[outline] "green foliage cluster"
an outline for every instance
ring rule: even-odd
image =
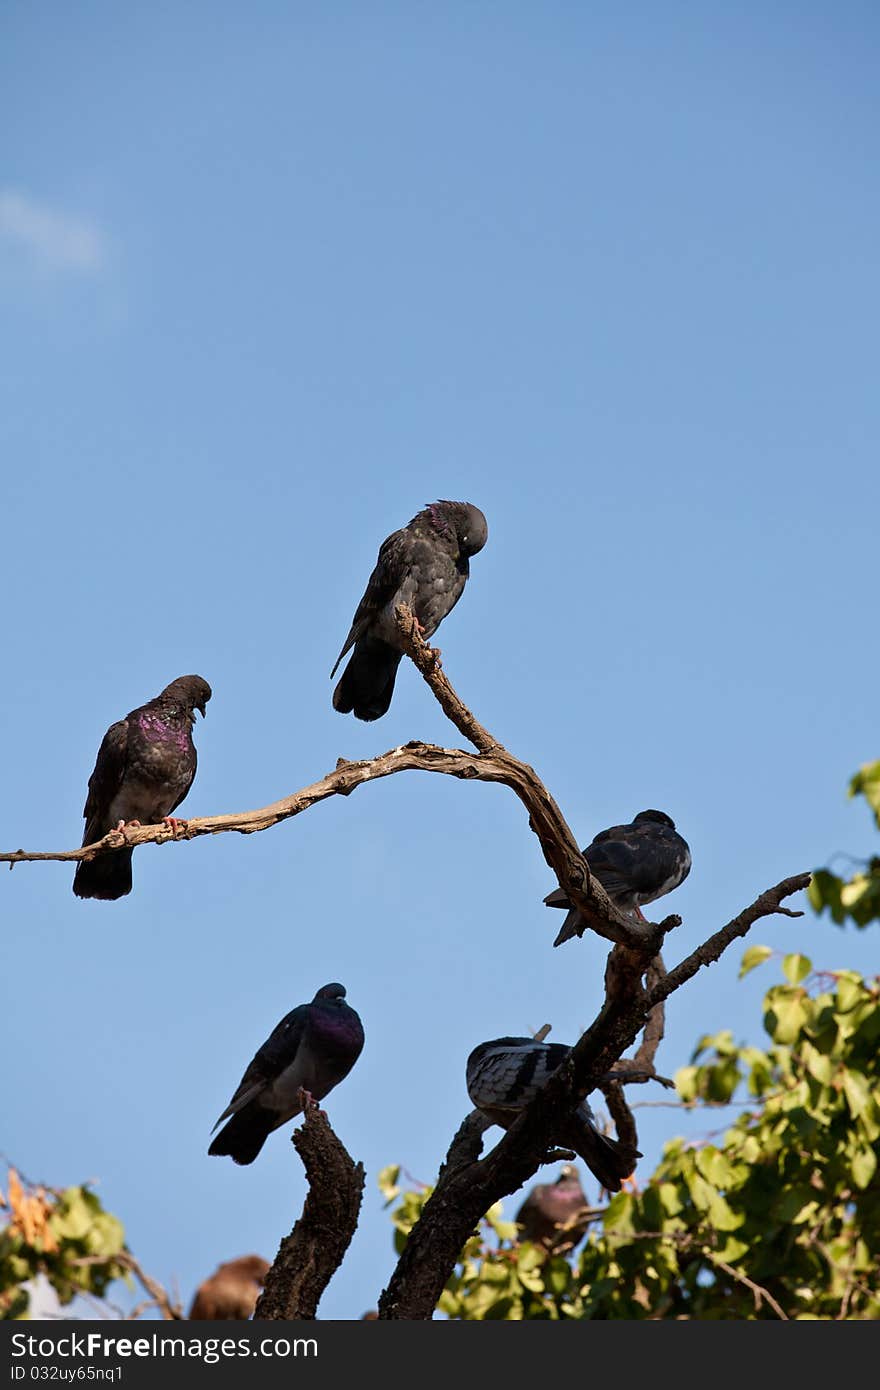
[[[719,1143],[690,1144],[679,1137],[666,1144],[660,1164],[643,1189],[617,1193],[591,1227],[580,1253],[567,1258],[516,1238],[517,1230],[496,1204],[467,1245],[437,1307],[451,1319],[875,1319],[880,1317],[880,1062],[880,981],[866,981],[855,972],[815,973],[808,958],[795,953],[783,961],[784,980],[765,994],[764,1025],[770,1041],[765,1048],[736,1045],[729,1031],[701,1039],[690,1062],[676,1077],[677,1092],[687,1107],[727,1105],[743,1088],[751,1099]],[[393,1209],[396,1248],[400,1251],[431,1190],[400,1193],[397,1168],[385,1169],[379,1183]],[[769,947],[751,947],[743,956],[741,975],[771,956]]]
[[[42,1272],[54,1289],[62,1306],[70,1303],[77,1294],[87,1293],[101,1298],[113,1280],[130,1278],[119,1256],[125,1250],[124,1229],[120,1221],[104,1209],[97,1195],[84,1184],[57,1191],[23,1186],[13,1170],[9,1171],[8,1196],[2,1200],[8,1218],[0,1231],[0,1318],[17,1319],[28,1317],[29,1296],[26,1284]]]
[[[875,855],[868,860],[864,868],[846,880],[823,868],[815,871],[808,892],[810,903],[818,913],[828,910],[834,922],[841,926],[849,920],[861,928],[880,919],[880,855]],[[877,826],[880,830],[880,760],[864,765],[849,782],[850,797],[863,795],[872,809]]]

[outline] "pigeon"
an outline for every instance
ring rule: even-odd
[[[664,812],[650,809],[639,812],[630,824],[614,826],[600,832],[582,852],[591,872],[598,880],[617,907],[644,920],[640,907],[669,893],[679,886],[691,870],[691,857],[688,844],[676,830],[673,820]],[[586,924],[563,890],[558,888],[544,898],[545,905],[570,909],[553,944],[557,946],[585,930]]]
[[[469,1056],[466,1069],[467,1090],[473,1104],[490,1121],[507,1129],[567,1057],[571,1049],[565,1044],[540,1042],[530,1037],[501,1037],[478,1045]],[[630,1175],[640,1154],[632,1145],[606,1137],[598,1130],[590,1106],[583,1099],[571,1116],[560,1124],[552,1142],[577,1152],[604,1188],[613,1193],[621,1188],[621,1179]]]
[[[213,1128],[228,1120],[207,1151],[212,1155],[230,1155],[237,1164],[247,1165],[253,1162],[271,1132],[302,1112],[301,1089],[314,1100],[321,1100],[349,1073],[364,1046],[364,1031],[358,1014],[345,1002],[346,989],[339,983],[330,983],[319,989],[311,1002],[297,1007],[284,1017],[250,1062],[230,1102]]]
[[[205,715],[205,707],[212,694],[209,684],[199,675],[185,675],[171,682],[159,695],[110,726],[103,738],[89,782],[84,812],[86,823],[82,844],[89,845],[128,822],[150,824],[173,819],[171,815],[189,791],[195,777],[197,757],[192,735],[195,708]],[[77,897],[115,900],[129,893],[132,887],[132,848],[124,848],[78,863],[72,887]]]
[[[356,612],[348,635],[331,673],[331,680],[346,653],[355,648],[333,693],[332,706],[342,714],[353,712],[356,718],[370,722],[384,715],[390,706],[398,667],[403,652],[394,616],[395,607],[403,602],[413,611],[424,637],[429,639],[460,598],[469,574],[469,559],[485,546],[489,531],[485,517],[476,506],[463,502],[441,500],[425,507],[404,527],[389,535],[380,547],[378,559]]]
[[[263,1257],[253,1254],[222,1263],[213,1274],[199,1285],[189,1312],[189,1320],[246,1320],[251,1317],[270,1266]]]
[[[589,1221],[589,1207],[576,1167],[572,1164],[565,1164],[554,1183],[538,1185],[531,1189],[516,1214],[515,1220],[521,1228],[521,1239],[541,1244],[551,1251],[564,1247],[574,1248],[585,1234]]]

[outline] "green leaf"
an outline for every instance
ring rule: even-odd
[[[124,1229],[121,1222],[115,1216],[103,1210],[95,1218],[86,1238],[86,1247],[89,1254],[111,1256],[119,1253],[124,1247]]]
[[[813,872],[808,890],[808,899],[816,912],[820,913],[827,908],[832,918],[837,924],[842,925],[847,917],[839,898],[844,881],[826,869],[818,869]]]
[[[683,1204],[677,1185],[667,1182],[661,1182],[658,1187],[661,1202],[664,1210],[668,1216],[676,1216],[683,1210]]]
[[[677,1091],[684,1102],[693,1102],[697,1096],[697,1083],[698,1069],[694,1064],[677,1069],[674,1078],[674,1083]]]
[[[873,1103],[869,1084],[865,1077],[859,1073],[851,1070],[847,1070],[843,1073],[842,1082],[844,1092],[850,1112],[856,1120],[866,1114]]]
[[[93,1222],[93,1214],[87,1201],[83,1188],[70,1187],[63,1192],[55,1212],[51,1216],[48,1223],[57,1238],[71,1240],[80,1240],[85,1237]]]
[[[632,1196],[624,1190],[615,1194],[609,1203],[603,1219],[604,1230],[629,1235],[634,1234],[633,1214],[634,1202]]]
[[[398,1185],[400,1170],[400,1164],[392,1164],[381,1169],[377,1178],[377,1184],[381,1193],[386,1199],[386,1205],[392,1201],[399,1195],[400,1189]]]
[[[765,1015],[765,1025],[775,1041],[783,1043],[792,1043],[798,1038],[806,1020],[807,1014],[804,999],[800,996],[785,994],[780,990],[769,992],[773,996],[771,1005]]]
[[[699,1171],[705,1178],[717,1188],[725,1188],[735,1181],[736,1174],[733,1167],[728,1158],[713,1145],[707,1145],[697,1151],[696,1164]]]
[[[877,1166],[877,1157],[873,1148],[869,1146],[863,1146],[858,1149],[852,1158],[850,1167],[853,1179],[857,1186],[863,1190],[867,1188],[873,1179]]]
[[[850,971],[842,971],[837,973],[836,996],[836,1004],[838,1013],[849,1013],[864,999],[865,989],[862,978],[858,973]]]
[[[812,971],[812,963],[809,958],[799,953],[794,953],[785,956],[783,962],[783,971],[790,983],[795,986],[800,984]]]
[[[739,974],[740,979],[772,956],[773,952],[771,947],[760,945],[755,945],[748,948],[744,953],[741,960]]]
[[[723,1231],[729,1231],[739,1228],[745,1219],[744,1215],[733,1211],[727,1201],[721,1194],[716,1192],[712,1195],[708,1208],[709,1220],[716,1230]]]
[[[880,760],[864,764],[851,780],[849,786],[849,797],[862,794],[867,799],[880,825]]]
[[[551,1260],[545,1272],[545,1278],[548,1285],[553,1294],[558,1297],[567,1292],[572,1276],[570,1267],[565,1259],[557,1256]]]
[[[440,1295],[437,1306],[439,1310],[454,1318],[460,1316],[462,1305],[462,1300],[458,1295],[451,1292],[446,1288]]]

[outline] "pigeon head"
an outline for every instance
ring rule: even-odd
[[[315,1003],[321,1002],[342,1004],[345,1000],[346,994],[346,988],[340,983],[329,983],[318,990],[312,1002]]]
[[[671,817],[662,811],[651,809],[639,812],[634,818],[634,823],[652,822],[664,825],[674,831],[675,825]]]
[[[574,1164],[565,1164],[562,1168],[558,1176],[554,1185],[557,1185],[575,1182],[579,1182],[578,1170]]]
[[[426,507],[434,526],[441,531],[453,531],[458,542],[461,553],[467,557],[474,555],[483,548],[488,538],[488,528],[485,516],[480,509],[470,503],[441,500]]]
[[[160,697],[163,703],[178,705],[189,714],[196,708],[205,716],[205,707],[212,694],[211,688],[205,680],[197,675],[185,675],[174,680],[165,688]]]

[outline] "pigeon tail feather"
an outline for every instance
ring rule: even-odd
[[[256,1159],[272,1128],[271,1115],[262,1116],[251,1111],[235,1113],[212,1142],[208,1150],[209,1156],[230,1156],[237,1164],[248,1165]]]
[[[402,654],[380,639],[365,637],[358,641],[333,694],[333,707],[342,714],[353,712],[357,718],[366,721],[375,720],[386,713],[391,703],[397,671]]]
[[[591,1125],[575,1122],[566,1128],[565,1133],[560,1136],[562,1143],[576,1151],[602,1186],[610,1192],[620,1191],[623,1179],[631,1174],[641,1153],[632,1145],[603,1135]]]
[[[92,860],[78,862],[73,884],[73,893],[79,897],[103,900],[115,900],[130,893],[132,886],[132,848],[125,848],[101,855]]]
[[[554,947],[558,946],[573,937],[580,935],[583,924],[583,920],[577,909],[571,907],[553,943]],[[549,905],[557,907],[555,903]]]

